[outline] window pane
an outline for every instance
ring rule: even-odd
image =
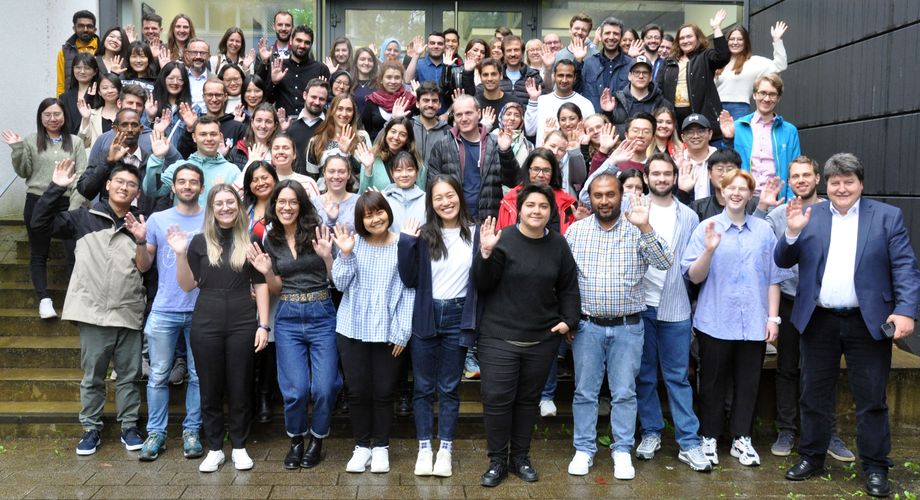
[[[457,21],[453,11],[444,11],[442,20],[444,29],[456,26],[460,37],[460,47],[465,47],[466,42],[472,38],[482,38],[488,42],[494,35],[496,27],[505,26],[511,29],[516,35],[521,36],[523,15],[520,11],[494,11],[490,12],[478,11],[464,11],[460,10]]]
[[[350,39],[354,47],[365,47],[372,43],[381,51],[386,48],[380,46],[386,38],[396,38],[400,45],[401,51],[404,55],[407,46],[414,36],[426,37],[425,28],[426,10],[367,10],[345,9],[345,15],[346,37]]]

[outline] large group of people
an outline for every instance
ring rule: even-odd
[[[133,26],[113,27],[98,39],[95,14],[80,10],[57,59],[58,95],[39,103],[35,134],[2,131],[16,171],[29,186],[23,211],[31,248],[30,269],[42,319],[58,316],[47,287],[46,265],[52,237],[66,241],[72,273],[61,317],[79,325],[82,369],[79,455],[91,455],[99,446],[108,365],[117,373],[116,404],[122,444],[152,462],[166,449],[170,378],[179,359],[188,372],[182,440],[185,458],[203,457],[198,470],[213,473],[223,464],[226,426],[237,470],[254,467],[245,445],[252,421],[270,421],[275,379],[283,402],[284,429],[291,441],[284,468],[311,468],[323,461],[334,411],[347,407],[355,444],[347,472],[388,473],[391,426],[410,366],[418,451],[414,474],[450,477],[462,376],[479,376],[489,464],[480,484],[495,487],[511,472],[525,481],[539,480],[530,446],[536,420],[555,413],[557,358],[571,350],[575,373],[572,475],[587,475],[597,459],[597,416],[609,413],[614,477],[634,479],[633,459],[653,460],[666,427],[656,385],[661,371],[681,461],[697,472],[719,465],[719,440],[727,437],[731,456],[747,467],[761,463],[752,438],[762,362],[779,339],[776,393],[778,434],[770,452],[789,456],[799,429],[799,460],[785,478],[798,481],[822,473],[826,456],[856,460],[834,429],[834,384],[841,353],[858,379],[849,380],[857,408],[857,446],[870,495],[887,494],[890,442],[885,394],[893,341],[912,334],[920,293],[920,272],[899,210],[862,197],[864,168],[853,154],[834,154],[823,166],[801,154],[797,128],[775,112],[783,94],[785,22],[772,26],[773,59],[753,55],[748,30],[738,25],[723,33],[724,9],[710,19],[711,40],[692,22],[670,33],[654,23],[632,31],[615,17],[572,16],[568,45],[555,34],[526,41],[502,26],[491,41],[472,37],[464,47],[456,29],[364,48],[336,38],[327,58],[313,51],[315,32],[282,9],[273,18],[275,41],[249,40],[238,27],[229,27],[216,48],[196,36],[193,19],[179,13],[163,33],[163,18],[146,12],[138,35]],[[148,364],[146,433],[139,430],[140,378]],[[828,200],[816,195],[823,176]]]

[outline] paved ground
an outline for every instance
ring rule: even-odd
[[[541,475],[540,482],[528,484],[512,476],[496,489],[481,488],[477,482],[486,465],[482,439],[458,440],[455,445],[453,478],[420,478],[413,475],[416,442],[404,439],[395,441],[391,449],[391,472],[385,475],[344,473],[344,464],[350,456],[351,445],[347,439],[329,439],[327,460],[312,471],[285,471],[280,465],[287,448],[287,438],[254,435],[248,448],[256,464],[252,471],[240,472],[225,464],[216,474],[197,473],[197,462],[183,459],[179,439],[169,439],[169,449],[154,463],[139,463],[134,452],[128,452],[114,439],[108,438],[94,457],[77,457],[73,451],[77,441],[72,435],[53,440],[12,440],[0,444],[0,497],[5,498],[439,498],[588,498],[609,497],[652,498],[756,498],[779,497],[794,498],[818,496],[843,498],[863,495],[860,469],[831,461],[827,476],[800,483],[785,482],[782,475],[794,458],[780,459],[769,454],[764,438],[758,443],[764,465],[756,468],[743,467],[730,457],[724,446],[721,451],[722,465],[710,474],[694,473],[677,460],[674,442],[667,442],[652,462],[636,462],[637,474],[635,481],[618,481],[612,478],[612,463],[608,454],[600,454],[590,476],[571,477],[565,472],[571,453],[570,440],[536,438],[533,451],[534,464]],[[920,492],[920,437],[906,433],[895,436],[893,458],[897,465],[891,472],[893,489],[906,499]]]

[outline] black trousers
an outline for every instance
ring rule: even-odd
[[[270,398],[278,391],[277,367],[276,356],[276,348],[274,342],[269,342],[265,349],[255,354],[254,365],[254,379],[256,396],[262,396]]]
[[[776,411],[776,426],[779,431],[786,431],[796,434],[798,427],[798,412],[801,381],[800,334],[791,322],[791,313],[794,301],[782,294],[779,312],[782,322],[779,328],[775,387]],[[831,432],[836,432],[836,412],[832,412]],[[835,408],[836,402],[836,391],[831,391],[826,397],[833,398]]]
[[[538,408],[541,394],[551,366],[555,361],[561,336],[555,336],[534,346],[523,347],[514,345],[504,340],[490,337],[479,337],[478,354],[481,372],[481,382],[480,387],[489,459],[507,460],[509,449],[512,460],[529,455],[533,429],[539,418]]]
[[[203,432],[209,451],[221,450],[224,436],[224,402],[227,401],[229,413],[229,435],[233,448],[244,448],[249,431],[253,377],[255,335],[257,327],[256,308],[248,289],[223,290],[201,289],[192,316],[191,345],[199,378]]]
[[[48,292],[47,266],[52,239],[49,233],[32,231],[31,222],[35,206],[40,199],[38,195],[27,193],[23,213],[23,217],[27,232],[30,248],[30,254],[29,265],[30,277],[38,299],[40,300],[51,297]],[[75,241],[70,239],[63,241],[69,272],[73,270],[74,259]],[[69,198],[63,197],[58,199],[53,208],[56,211],[66,211],[69,207]]]
[[[405,351],[398,357],[392,357],[392,345],[381,342],[364,342],[337,334],[337,345],[348,389],[347,398],[349,405],[349,415],[353,433],[357,446],[366,447],[381,447],[388,446],[394,411],[393,405],[398,383],[400,358],[410,354]]]
[[[703,437],[718,438],[723,429],[727,384],[733,383],[732,401],[729,428],[732,437],[751,436],[753,420],[766,344],[764,341],[726,340],[716,338],[697,330],[700,358],[699,374],[700,378],[700,432]]]
[[[862,466],[866,472],[886,471],[894,464],[887,458],[891,448],[891,440],[886,397],[886,388],[891,365],[892,341],[888,339],[880,341],[872,337],[858,311],[848,316],[841,316],[817,307],[800,341],[802,359],[801,430],[799,455],[823,463],[832,431],[832,418],[835,408],[834,399],[826,396],[834,393],[840,369],[840,355],[845,355],[849,386],[855,402],[857,422],[857,447]]]

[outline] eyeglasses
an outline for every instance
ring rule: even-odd
[[[696,128],[688,129],[682,131],[682,135],[686,135],[688,137],[695,137],[704,136],[710,130],[702,128],[698,128],[694,127]]]
[[[551,169],[541,168],[534,168],[530,167],[530,172],[536,175],[549,176],[553,173]]]
[[[207,51],[187,51],[188,55],[193,57],[198,56],[206,56],[210,53]]]
[[[756,91],[754,95],[760,98],[765,98],[776,99],[778,98],[780,94],[776,92],[760,91]]]
[[[651,75],[651,71],[634,71],[636,70],[629,72],[632,74],[636,76],[643,77],[647,77]]]
[[[721,165],[717,165],[717,166],[710,167],[712,171],[717,173],[724,174],[732,171],[737,170],[737,167],[732,165],[726,166]]]
[[[170,76],[172,77],[168,77],[164,80],[168,83],[183,83],[183,78],[180,76]]]
[[[640,129],[632,128],[628,130],[629,135],[636,136],[651,136],[652,134],[652,130],[650,129]]]
[[[223,81],[228,84],[238,84],[243,82],[242,78],[236,77],[234,78],[225,78]]]
[[[206,99],[219,99],[223,98],[227,94],[223,93],[204,93],[203,96]]]
[[[89,30],[95,30],[95,28],[96,28],[94,24],[77,24],[74,26],[78,29]]]
[[[110,180],[115,186],[120,187],[125,186],[131,189],[138,189],[138,183],[134,181],[128,181],[124,179],[120,178],[114,178]]]
[[[44,119],[58,119],[63,118],[63,112],[43,112],[40,116]]]

